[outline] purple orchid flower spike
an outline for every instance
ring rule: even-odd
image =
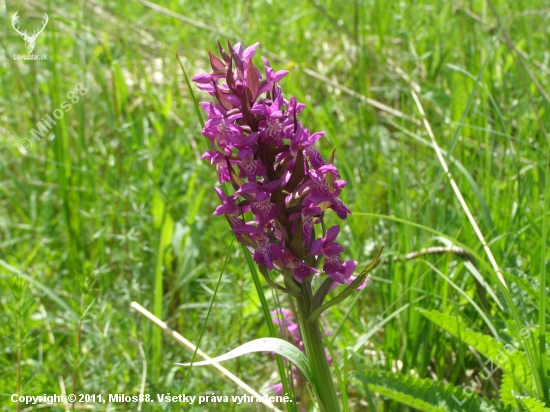
[[[267,59],[263,58],[265,77],[255,68],[253,61],[259,43],[245,48],[238,42],[226,52],[220,47],[221,59],[209,53],[212,72],[200,74],[193,78],[199,88],[213,96],[215,101],[200,103],[208,117],[202,134],[209,139],[212,149],[201,156],[216,167],[220,182],[231,182],[236,191],[233,197],[219,194],[222,204],[214,213],[226,215],[239,236],[248,231],[247,235],[254,238],[256,259],[272,269],[274,261],[278,270],[287,271],[300,283],[318,273],[314,263],[306,256],[320,256],[324,258],[324,272],[338,282],[343,283],[351,279],[356,265],[353,260],[342,263],[340,256],[344,248],[335,241],[340,226],[334,226],[320,239],[315,238],[315,226],[323,222],[324,215],[331,210],[343,221],[351,212],[339,197],[346,184],[335,165],[327,163],[315,145],[325,135],[325,131],[311,132],[296,117],[306,106],[292,97],[286,98],[279,83],[289,72],[285,70],[274,71]],[[244,214],[251,211],[256,221],[245,224]],[[297,230],[297,218],[301,223],[301,230]],[[232,169],[238,166],[238,174]]]
[[[312,132],[298,120],[298,115],[306,107],[292,96],[286,97],[279,82],[289,73],[285,70],[274,71],[267,59],[263,58],[265,77],[260,74],[253,61],[259,43],[244,48],[240,42],[232,46],[229,42],[227,53],[219,43],[220,58],[209,52],[211,72],[196,75],[193,79],[199,89],[209,94],[213,101],[200,103],[208,117],[202,132],[212,148],[201,156],[215,166],[221,183],[230,182],[235,192],[229,195],[215,188],[222,204],[216,208],[214,215],[225,215],[238,241],[252,252],[254,261],[260,266],[260,271],[270,285],[298,299],[298,322],[288,320],[286,328],[298,347],[306,350],[307,357],[318,357],[311,364],[314,372],[327,387],[317,391],[319,404],[326,410],[339,411],[338,401],[326,359],[322,343],[319,339],[308,339],[310,352],[301,340],[300,332],[306,330],[309,336],[320,336],[318,318],[330,302],[341,301],[334,299],[323,305],[329,283],[333,287],[352,284],[357,262],[340,260],[345,248],[335,241],[341,226],[332,226],[321,238],[315,237],[324,229],[325,215],[334,213],[343,221],[352,212],[339,198],[347,182],[341,179],[332,154],[328,164],[315,144],[325,135],[324,131]],[[313,297],[312,278],[321,275],[318,268],[322,261],[324,273],[335,282],[324,282]],[[284,286],[276,283],[270,274],[271,269],[283,273]],[[347,297],[359,282],[341,292]],[[363,281],[367,275],[364,271],[359,277]],[[376,260],[368,268],[374,267]]]

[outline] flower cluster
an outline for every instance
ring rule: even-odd
[[[261,75],[252,62],[258,43],[244,49],[239,42],[233,46],[228,44],[228,53],[219,45],[221,59],[209,52],[212,72],[197,75],[192,78],[199,88],[214,97],[215,101],[199,103],[209,117],[201,134],[209,139],[211,149],[201,156],[216,167],[220,183],[230,182],[235,190],[234,194],[228,195],[216,187],[221,203],[213,215],[225,215],[238,239],[252,251],[255,262],[270,270],[289,271],[299,283],[318,271],[317,267],[324,258],[323,270],[334,282],[333,287],[344,283],[349,284],[355,279],[352,275],[358,263],[353,260],[342,262],[340,255],[344,248],[335,241],[341,227],[337,225],[324,230],[324,212],[330,208],[344,221],[350,211],[338,196],[346,184],[334,164],[334,151],[328,163],[314,145],[326,132],[311,133],[296,117],[306,106],[292,97],[286,99],[278,83],[289,73],[285,70],[273,71],[267,58],[262,57],[266,76]],[[322,228],[323,236],[317,236]]]

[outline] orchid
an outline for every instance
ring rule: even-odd
[[[359,276],[352,276],[358,264],[353,260],[342,261],[343,246],[336,241],[341,226],[335,225],[325,230],[325,215],[332,210],[338,219],[344,220],[352,213],[339,196],[346,185],[334,163],[335,150],[327,161],[315,145],[325,135],[324,131],[312,132],[299,121],[298,114],[306,107],[293,97],[287,98],[279,83],[289,72],[285,70],[274,71],[267,59],[263,57],[264,77],[252,62],[259,43],[244,49],[240,43],[233,46],[228,42],[228,53],[219,45],[221,59],[209,52],[212,72],[196,75],[193,79],[199,89],[209,94],[215,100],[200,103],[208,118],[202,133],[209,141],[211,149],[201,157],[216,166],[220,184],[230,182],[236,192],[229,196],[220,188],[215,189],[222,203],[215,211],[213,215],[225,215],[238,241],[250,251],[263,276],[270,285],[297,299],[297,323],[286,316],[288,329],[305,351],[313,373],[312,383],[316,389],[319,403],[332,412],[340,410],[317,318],[334,302],[323,303],[327,293],[341,285],[346,287],[334,301],[340,301],[358,288],[364,287],[367,273],[377,263],[381,252]],[[283,275],[284,285],[276,283],[268,271],[277,271]],[[314,278],[322,282],[314,296],[312,287]]]

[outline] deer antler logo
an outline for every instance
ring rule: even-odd
[[[22,37],[26,44],[27,53],[31,54],[34,49],[37,37],[43,31],[49,20],[48,16],[45,12],[44,17],[44,22],[42,28],[39,30],[34,30],[33,35],[28,35],[26,29],[23,33],[19,30],[19,26],[16,27],[18,20],[18,11],[12,16],[12,26],[17,33]]]

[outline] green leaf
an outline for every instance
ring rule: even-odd
[[[534,386],[531,371],[528,360],[525,354],[510,343],[505,345],[490,336],[475,332],[465,326],[465,324],[454,317],[441,313],[436,310],[429,311],[421,308],[420,312],[428,319],[435,324],[474,348],[487,359],[486,367],[491,370],[491,364],[497,365],[505,372],[511,375],[516,383],[530,393],[534,392]]]
[[[429,412],[502,412],[510,409],[490,400],[473,395],[467,398],[464,394],[462,388],[448,385],[428,379],[417,378],[409,376],[400,375],[382,371],[370,371],[363,375],[369,389],[391,399],[419,410]]]
[[[514,381],[513,377],[506,373],[504,373],[501,380],[499,398],[502,403],[508,405],[517,405],[516,399],[512,392],[512,391],[517,390],[517,386]]]
[[[198,119],[202,127],[204,128],[205,124],[203,118],[202,119],[201,109],[190,82],[184,67],[178,55],[176,53],[176,56],[182,70],[188,89],[193,101],[197,116]]]
[[[213,364],[236,358],[244,355],[256,352],[274,352],[286,358],[298,368],[313,386],[313,376],[307,359],[303,353],[295,346],[284,340],[276,338],[263,338],[248,342],[225,354],[205,361],[197,362],[193,363],[193,366],[200,366]],[[176,365],[189,366],[191,363],[176,363]]]
[[[524,408],[527,412],[550,412],[550,409],[545,407],[545,404],[541,401],[533,398],[518,396],[516,398],[518,401]]]

